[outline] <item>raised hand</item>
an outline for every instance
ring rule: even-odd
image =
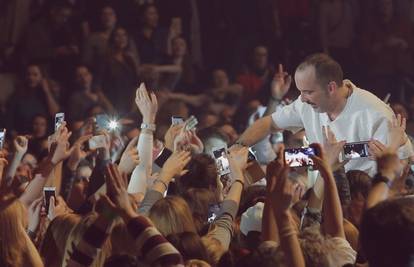
[[[114,164],[108,164],[106,168],[105,177],[107,188],[107,195],[103,195],[102,198],[106,205],[118,213],[121,217],[134,217],[136,214],[127,191],[126,179],[124,179],[118,170],[118,167]]]
[[[344,166],[349,160],[345,160],[341,162],[339,162],[339,156],[341,152],[343,149],[343,147],[346,143],[346,141],[337,141],[335,135],[329,126],[322,126],[323,140],[323,148],[325,152],[326,159],[331,167],[334,171]]]
[[[184,170],[185,166],[188,164],[191,159],[191,153],[188,151],[181,151],[177,152],[174,152],[168,159],[164,164],[162,169],[160,173],[160,179],[162,179],[166,183],[171,181],[171,179],[175,176],[180,176],[184,175],[187,171],[188,170]]]
[[[69,158],[68,165],[69,169],[75,170],[80,162],[88,156],[89,154],[88,152],[84,151],[82,147],[83,147],[84,143],[88,141],[92,136],[93,135],[86,135],[78,138],[78,140],[74,143],[72,152]]]
[[[35,233],[37,231],[40,224],[41,212],[43,201],[43,197],[40,197],[32,202],[29,207],[28,210],[28,230]]]
[[[247,168],[248,147],[237,146],[233,146],[227,151],[229,152],[227,156],[228,160],[229,160],[230,168],[232,171],[236,168],[243,171]]]
[[[314,162],[316,168],[321,174],[322,178],[326,179],[326,177],[331,176],[332,176],[332,170],[330,165],[327,159],[326,154],[321,145],[317,143],[314,143],[309,146],[313,148],[314,148],[317,156],[310,156],[311,158]]]
[[[396,151],[396,150],[407,142],[408,138],[405,131],[406,131],[406,118],[402,117],[399,113],[397,116],[393,118],[392,122],[389,123],[389,148],[392,150]]]
[[[179,134],[181,133],[184,126],[185,125],[171,125],[170,127],[165,134],[164,139],[165,143],[165,147],[171,151],[174,151],[175,145],[174,147],[174,142]]]
[[[139,110],[143,117],[143,122],[146,123],[153,124],[155,121],[156,114],[158,109],[158,104],[157,99],[155,93],[151,92],[149,95],[148,93],[144,83],[141,83],[139,87],[136,91],[136,95],[135,102]]]
[[[16,150],[16,154],[17,154],[22,157],[27,152],[28,146],[28,139],[24,136],[17,136],[13,142],[15,150]]]
[[[55,165],[66,159],[71,155],[72,151],[75,148],[70,148],[69,139],[72,133],[67,130],[66,126],[66,122],[63,122],[56,133],[55,145],[51,152],[52,152],[52,156],[51,161]]]
[[[63,198],[60,196],[59,196],[56,198],[52,196],[51,198],[50,196],[50,201],[49,208],[47,216],[49,220],[52,220],[56,217],[63,214],[70,212],[70,210],[67,205]]]
[[[381,142],[377,140],[372,140],[368,143],[368,147],[370,158],[373,160],[380,157],[386,152],[388,148]]]
[[[381,175],[385,176],[392,181],[400,177],[403,171],[403,166],[401,162],[396,154],[390,151],[385,151],[381,156],[377,158],[377,163],[378,171]]]
[[[137,148],[136,147],[138,140],[138,136],[131,140],[123,153],[121,157],[120,164],[119,162],[118,168],[121,173],[128,174],[132,173],[134,169],[140,162]]]
[[[289,89],[292,81],[292,77],[286,72],[284,71],[283,66],[284,65],[280,64],[278,66],[278,71],[276,72],[271,84],[271,91],[272,97],[278,100],[280,100],[285,96]]]

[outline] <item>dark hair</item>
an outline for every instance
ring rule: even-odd
[[[217,188],[217,178],[218,174],[216,164],[213,158],[206,154],[198,154],[193,157],[188,164],[188,172],[182,176],[178,180],[178,188],[180,192],[184,192],[191,188],[202,188],[206,189],[213,190]]]
[[[405,197],[383,201],[372,208],[367,210],[364,215],[360,227],[360,238],[363,251],[368,260],[370,266],[376,267],[395,266],[414,266],[414,197]]]
[[[207,189],[197,188],[191,188],[183,193],[182,196],[187,203],[191,210],[194,222],[198,233],[200,234],[206,224],[208,220],[209,211],[210,205],[218,203],[215,194],[211,191]]]
[[[366,199],[368,195],[369,191],[371,187],[371,179],[372,179],[366,172],[358,170],[351,170],[346,173],[347,178],[349,182],[349,186],[351,195],[351,199],[352,198],[356,197],[358,193],[361,193],[364,198]]]
[[[218,128],[216,127],[208,127],[198,131],[197,135],[204,144],[208,139],[213,138],[221,139],[222,140],[228,144],[230,142],[229,137]]]
[[[111,34],[108,41],[108,47],[109,47],[108,51],[110,55],[112,55],[114,51],[115,47],[115,35],[117,30],[122,29],[125,31],[127,36],[128,42],[126,47],[125,50],[130,50],[131,42],[131,37],[129,33],[125,27],[120,26],[116,26],[111,33]]]
[[[331,82],[334,81],[338,86],[342,86],[343,80],[343,72],[341,66],[334,59],[327,55],[322,53],[319,53],[308,56],[297,68],[296,71],[301,71],[310,66],[313,66],[315,69],[315,77],[318,83],[324,88]]]
[[[183,257],[184,261],[192,259],[196,259],[205,261],[210,263],[207,250],[202,242],[200,237],[198,234],[191,232],[184,232],[177,234],[171,234],[166,237],[169,242],[180,252]]]

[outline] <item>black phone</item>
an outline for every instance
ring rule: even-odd
[[[361,142],[358,142],[346,143],[343,148],[344,155],[344,159],[356,159],[360,158],[369,157],[369,150],[368,145],[369,141],[365,141]]]
[[[285,164],[289,166],[294,168],[295,167],[314,166],[314,162],[313,161],[310,157],[312,154],[313,156],[317,155],[315,149],[311,147],[303,147],[299,148],[295,148],[285,149],[284,152],[284,156]]]
[[[158,167],[162,168],[164,164],[172,154],[172,153],[173,152],[166,148],[164,148],[160,154],[157,157],[154,162]]]
[[[48,212],[50,204],[50,198],[53,196],[56,200],[56,193],[55,195],[56,187],[44,187],[43,189],[46,212]]]

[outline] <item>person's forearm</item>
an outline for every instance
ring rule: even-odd
[[[45,186],[56,187],[56,194],[59,195],[60,193],[61,186],[62,182],[62,170],[63,162],[60,162],[54,167],[52,172],[51,172],[47,178],[47,181]]]
[[[14,177],[16,173],[16,171],[23,157],[24,156],[17,153],[16,153],[13,158],[10,164],[8,169],[7,170],[6,177],[7,181],[8,181]]]
[[[274,211],[277,223],[279,227],[280,244],[285,255],[285,259],[288,261],[288,266],[293,267],[305,267],[305,262],[301,247],[298,238],[296,229],[294,229],[294,225],[291,221],[291,216],[289,211],[283,212],[279,212],[275,210]]]
[[[373,207],[380,202],[386,200],[389,196],[389,189],[388,185],[382,182],[378,183],[372,187],[368,195],[366,203],[366,208],[368,209]]]
[[[272,98],[271,96],[268,102],[267,107],[264,113],[263,117],[270,115],[275,112],[277,107],[280,103],[281,99],[280,100]]]
[[[20,196],[19,200],[27,207],[29,207],[32,202],[37,199],[42,195],[44,186],[45,186],[47,179],[40,174],[36,174],[34,178],[29,184],[22,195]]]
[[[279,244],[280,243],[278,229],[273,210],[269,197],[266,197],[263,213],[262,220],[262,240],[265,241],[273,241]]]
[[[59,105],[55,99],[49,89],[45,94],[46,94],[46,100],[49,112],[50,115],[54,115],[54,114],[58,113],[60,108]]]
[[[141,132],[138,141],[137,147],[140,158],[140,162],[135,168],[131,176],[131,179],[128,186],[128,193],[144,193],[145,195],[147,184],[147,180],[151,173],[152,167],[152,161],[153,139],[153,135],[149,133]]]
[[[251,146],[258,142],[258,141],[263,139],[266,136],[271,133],[272,129],[272,120],[271,116],[267,116],[258,120],[252,125],[244,131],[244,132],[240,137],[238,141],[247,146]]]
[[[155,69],[157,72],[168,73],[180,73],[181,71],[181,67],[179,65],[175,65],[171,64],[169,65],[157,65],[156,64]]]
[[[325,183],[324,193],[323,210],[323,226],[325,233],[333,237],[338,237],[345,238],[344,230],[343,225],[343,215],[340,201],[335,181],[333,176],[330,175],[324,179]]]
[[[244,179],[242,171],[238,169],[239,170],[232,170],[231,176],[232,174],[233,178],[232,180],[234,181],[225,199],[235,201],[238,205],[240,202],[241,195],[243,191]]]

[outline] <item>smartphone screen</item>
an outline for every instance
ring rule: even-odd
[[[212,223],[217,217],[221,209],[222,205],[222,203],[218,204],[213,204],[209,205],[208,219],[208,223]]]
[[[63,113],[56,113],[55,118],[55,133],[58,130],[65,118],[65,114]]]
[[[105,147],[106,143],[106,136],[104,135],[98,135],[96,136],[92,136],[94,137],[90,138],[88,143],[89,145],[89,149],[91,149],[91,150]]]
[[[291,167],[313,166],[314,164],[313,160],[310,157],[310,155],[316,155],[315,150],[311,147],[302,147],[304,148],[299,148],[285,149],[284,152],[285,164]]]
[[[219,149],[213,150],[213,155],[216,161],[216,163],[217,169],[220,175],[225,175],[230,173],[230,167],[229,162],[226,156],[226,153],[227,151],[225,147]]]
[[[52,196],[56,198],[55,192],[56,188],[57,187],[44,187],[43,189],[44,193],[45,207],[47,212],[48,212],[50,203],[50,197],[52,197]]]
[[[363,141],[365,142],[358,142],[348,143],[344,145],[344,158],[347,159],[355,159],[359,158],[368,157],[369,156],[368,147],[368,141]]]
[[[183,117],[179,116],[172,116],[171,119],[171,124],[174,125],[179,125],[183,123],[184,123],[184,121]]]
[[[6,129],[2,128],[4,129],[0,129],[0,150],[3,149],[4,144],[6,135]]]
[[[248,151],[248,155],[247,162],[251,162],[252,161],[257,160],[257,158],[255,154],[255,150],[254,152],[252,148],[249,148]]]
[[[109,121],[109,117],[105,114],[98,114],[96,117],[96,125],[99,130],[104,130],[108,129]]]

